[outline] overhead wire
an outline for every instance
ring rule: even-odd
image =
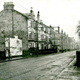
[[[27,13],[27,12],[30,13],[30,10],[29,10],[23,6],[19,3],[14,0],[12,0],[16,5],[18,7]],[[37,17],[34,18],[37,19]]]
[[[16,7],[17,6],[23,10],[29,13],[31,11],[29,10],[20,4],[14,0],[12,0],[16,3]],[[37,17],[34,18],[37,19]]]
[[[29,12],[29,10],[20,4],[14,0],[12,1],[15,2],[16,5],[23,10],[27,12]]]
[[[29,13],[31,11],[29,10],[20,4],[14,0],[11,1],[15,2],[16,6],[17,6],[24,11]],[[34,18],[37,19],[37,17]]]

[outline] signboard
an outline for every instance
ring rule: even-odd
[[[14,38],[5,38],[5,46],[6,52],[6,56],[9,56],[8,53],[9,55],[9,50],[10,52],[10,56],[18,56],[18,55],[22,55],[22,40],[21,40],[16,37]]]
[[[23,55],[22,54],[22,40],[18,39],[14,39],[16,38],[12,39],[14,38],[10,38],[10,52],[11,56]]]

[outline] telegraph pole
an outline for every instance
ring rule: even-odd
[[[14,25],[13,14],[13,8],[12,10],[12,37],[14,37]]]
[[[38,22],[36,20],[36,28],[37,40],[37,50],[38,48]]]
[[[51,30],[51,24],[50,27],[50,43],[51,41],[51,33],[52,35]],[[52,50],[52,46],[51,44],[51,48]]]
[[[14,6],[13,2],[9,2],[9,4],[11,7],[11,9],[10,9],[12,12],[12,18],[11,16],[12,20],[12,35],[9,36],[15,37],[14,36],[14,19],[13,18]]]
[[[10,53],[10,34],[9,37],[9,44],[8,42],[9,46],[9,53],[8,51],[9,61],[11,56]]]

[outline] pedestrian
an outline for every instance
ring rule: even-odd
[[[35,54],[38,58],[39,54],[39,51],[36,47],[35,49]]]

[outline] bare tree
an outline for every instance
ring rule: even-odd
[[[77,27],[77,32],[80,40],[80,21],[79,19]]]

